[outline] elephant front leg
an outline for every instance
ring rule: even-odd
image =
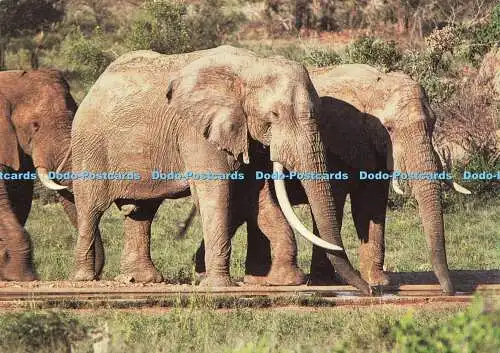
[[[120,267],[121,277],[124,276],[128,281],[141,282],[152,282],[156,283],[163,282],[163,277],[153,264],[150,252],[151,226],[154,217],[158,209],[161,204],[161,200],[156,200],[152,201],[139,201],[135,203],[135,211],[125,216],[124,226],[125,234],[125,242]]]
[[[203,181],[195,181],[191,187],[198,197],[204,237],[205,251],[206,276],[200,283],[201,286],[219,287],[236,285],[230,280],[229,269],[229,264],[231,248],[231,232],[233,229],[231,221],[231,185],[227,182]]]
[[[292,229],[287,222],[271,192],[270,185],[267,181],[259,193],[257,212],[254,217],[250,216],[247,221],[248,235],[248,241],[245,283],[255,284],[286,285],[297,285],[305,283],[305,277],[303,272],[297,265],[297,247]]]
[[[32,248],[29,236],[20,223],[26,220],[31,200],[25,200],[29,205],[21,204],[20,200],[26,198],[22,196],[16,199],[16,192],[8,187],[5,182],[0,180],[0,280],[25,281],[31,281],[37,279],[34,269],[32,258]],[[17,205],[15,208],[20,214],[15,214],[10,200],[17,200]]]
[[[372,285],[389,285],[389,278],[383,270],[385,251],[385,224],[388,190],[388,183],[382,182],[368,183],[351,195],[351,205],[353,218],[360,242],[359,252],[360,262],[360,270],[362,278]]]

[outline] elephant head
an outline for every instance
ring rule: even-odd
[[[35,166],[42,184],[54,190],[61,190],[65,188],[49,179],[47,171],[62,167],[69,156],[71,125],[73,116],[76,110],[76,104],[70,94],[68,86],[59,72],[52,70],[39,70],[30,72],[18,71],[0,72],[0,167],[18,171],[30,171]],[[22,201],[18,201],[19,194],[8,191],[7,182],[0,183],[0,279],[31,280],[35,278],[30,257],[31,247],[29,236],[23,228],[31,203],[31,188],[27,197],[25,188],[30,188],[30,185],[22,186]],[[24,210],[20,211],[11,206],[14,201],[19,206]]]
[[[384,149],[377,136],[381,136],[379,132],[373,132],[374,143],[384,150],[387,157],[387,169],[407,173],[434,173],[442,171],[442,166],[432,144],[432,135],[435,119],[423,89],[419,84],[403,73],[393,73],[385,74],[367,65],[341,65],[337,67],[322,69],[312,73],[312,78],[316,88],[321,96],[331,96],[351,104],[364,113],[379,119],[389,134],[390,140]],[[421,180],[413,179],[408,181],[412,195],[416,198],[428,245],[430,249],[433,268],[443,290],[448,293],[454,293],[453,285],[450,278],[446,255],[442,205],[441,204],[441,183],[438,179]],[[397,178],[393,178],[393,187],[397,193],[403,193]],[[455,189],[464,192],[469,192],[454,182]]]
[[[15,170],[19,170],[21,166],[21,159],[23,155],[30,156],[37,171],[41,182],[47,187],[54,190],[60,190],[64,187],[55,183],[48,178],[47,170],[56,170],[67,159],[70,145],[71,125],[77,106],[69,91],[69,86],[58,71],[45,69],[30,72],[20,71],[9,71],[0,73],[0,133],[2,137],[2,147],[0,151],[0,164],[7,166]]]
[[[325,145],[319,132],[318,123],[320,100],[307,71],[302,65],[280,58],[260,58],[255,56],[227,54],[213,55],[196,60],[176,73],[170,83],[167,91],[168,109],[173,109],[185,119],[192,119],[190,126],[195,126],[200,134],[241,163],[252,163],[252,157],[249,153],[249,142],[256,141],[267,147],[276,172],[281,172],[284,166],[287,170],[321,173],[327,173]],[[291,226],[315,244],[329,249],[328,257],[343,278],[366,294],[370,293],[369,286],[352,267],[343,251],[330,182],[323,180],[302,181],[318,227],[321,239],[309,232],[298,220],[294,214],[287,197],[283,180],[276,180],[275,184],[280,205]]]

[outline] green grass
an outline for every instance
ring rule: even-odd
[[[500,269],[498,226],[500,222],[500,200],[496,199],[484,207],[466,209],[453,213],[445,214],[445,224],[449,266],[453,269]],[[185,238],[181,240],[175,240],[176,223],[186,218],[191,206],[189,199],[164,202],[157,215],[152,227],[152,259],[169,282],[192,283],[195,279],[192,258],[202,237],[200,219],[196,217]],[[27,226],[33,240],[35,263],[38,272],[42,280],[60,280],[69,278],[73,264],[73,250],[77,235],[76,230],[71,226],[60,205],[56,204],[42,205],[35,201]],[[391,271],[430,271],[431,267],[426,242],[416,209],[407,208],[388,212],[386,239],[386,267]],[[105,246],[106,260],[102,279],[111,279],[119,274],[119,266],[123,240],[123,219],[114,205],[104,214],[101,224],[101,231]],[[231,261],[231,275],[238,280],[243,277],[246,248],[246,226],[241,226],[233,239],[233,247]],[[350,259],[357,267],[358,261],[358,241],[350,214],[350,206],[346,205],[345,221],[342,232],[345,246]],[[311,246],[303,238],[298,238],[299,252],[299,266],[308,273],[310,263]],[[308,209],[304,206],[299,206],[298,213],[308,226],[312,227]]]
[[[100,311],[98,316],[95,312],[37,311],[0,314],[0,352],[66,352],[67,343],[71,343],[74,352],[251,352],[257,353],[286,352],[388,352],[398,345],[409,345],[400,337],[402,332],[410,332],[416,338],[427,329],[435,327],[451,327],[447,332],[448,338],[462,337],[462,329],[452,326],[455,322],[470,323],[478,334],[486,335],[490,343],[498,347],[500,338],[498,330],[491,331],[499,321],[494,319],[496,312],[485,311],[483,302],[479,302],[467,310],[462,307],[436,307],[431,311],[420,308],[409,310],[405,307],[390,306],[373,308],[328,308],[320,310],[253,310],[245,308],[228,311],[216,311],[206,308],[191,307],[164,311],[129,312],[106,310]],[[108,350],[97,350],[92,348],[93,343],[102,341],[103,337],[109,341]],[[407,350],[397,350],[401,352],[412,352]]]

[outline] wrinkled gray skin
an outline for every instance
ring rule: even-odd
[[[330,171],[345,170],[351,174],[349,181],[331,181],[339,225],[342,225],[342,212],[347,194],[350,194],[353,218],[360,241],[360,270],[363,278],[371,284],[388,284],[388,277],[383,273],[384,253],[384,237],[389,181],[361,181],[356,179],[360,170],[371,171],[442,172],[442,167],[432,145],[431,140],[435,119],[421,86],[402,73],[383,74],[369,65],[339,65],[338,67],[311,70],[311,78],[322,100],[320,131],[327,149],[328,167]],[[441,189],[439,181],[412,180],[408,185],[412,194],[417,200],[434,270],[444,292],[452,294],[454,290],[449,274],[446,256],[444,230],[440,193]],[[323,250],[314,246],[311,267],[311,278],[313,283],[328,283],[334,280],[334,269],[327,260]],[[264,255],[269,252],[267,241],[257,234],[249,232],[248,237],[247,267],[260,261],[262,267],[266,267],[260,259],[270,259]],[[308,201],[299,183],[287,183],[287,190],[293,204],[299,204]],[[202,259],[203,249],[202,245],[196,255],[197,270],[202,272],[204,268]]]
[[[71,124],[77,106],[71,95],[67,84],[60,73],[54,70],[38,70],[29,72],[21,71],[8,71],[0,72],[0,171],[5,172],[35,172],[35,168],[44,168],[48,170],[55,170],[61,165],[70,147]],[[33,193],[33,180],[0,180],[0,280],[30,281],[37,279],[32,261],[32,250],[29,235],[23,227],[30,211]],[[74,225],[76,213],[71,195],[62,189],[59,196]],[[70,163],[60,167],[64,171],[71,167]]]
[[[268,146],[271,160],[280,163],[290,170],[327,171],[325,147],[318,130],[319,99],[305,68],[295,63],[281,59],[264,59],[247,53],[235,54],[236,48],[224,47],[213,50],[221,55],[208,55],[190,62],[190,58],[200,54],[193,53],[182,56],[163,56],[150,52],[129,53],[111,64],[94,85],[80,106],[73,124],[72,135],[73,171],[140,171],[141,181],[112,181],[76,180],[73,185],[78,216],[79,236],[76,251],[76,280],[91,280],[96,278],[100,269],[95,268],[94,242],[98,239],[98,224],[103,213],[114,201],[120,206],[133,205],[125,221],[126,243],[124,252],[129,257],[122,262],[122,268],[140,280],[160,280],[160,275],[150,260],[149,235],[152,217],[163,198],[177,198],[192,194],[199,204],[206,247],[205,261],[208,271],[202,285],[223,286],[232,284],[229,275],[230,239],[235,230],[236,218],[231,209],[238,204],[236,182],[195,180],[151,181],[151,170],[231,173],[244,168],[245,164],[251,169],[254,158],[252,145]],[[330,184],[322,181],[308,181],[304,185],[321,237],[332,244],[342,246]],[[350,265],[344,252],[326,254],[341,276],[366,294],[370,293],[370,287]]]

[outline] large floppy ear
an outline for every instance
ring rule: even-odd
[[[180,72],[178,76],[170,81],[168,87],[166,95],[170,109],[174,109],[177,114],[181,114],[183,119],[189,119],[189,123],[197,128],[201,135],[220,149],[230,153],[237,159],[241,156],[243,162],[249,164],[249,145],[247,119],[242,104],[243,82],[228,66],[205,66],[201,68],[186,68]]]
[[[379,135],[381,129],[385,131],[381,123],[377,119],[362,112],[352,105],[345,101],[328,96],[323,96],[321,99],[321,117],[320,130],[327,142],[327,146],[330,153],[336,156],[349,167],[362,170],[375,170],[380,168],[380,147],[384,142]]]
[[[0,95],[0,142],[1,140],[0,149],[0,164],[5,165],[15,170],[19,170],[20,166],[20,151],[14,127],[11,121],[11,108],[10,104],[6,98]]]

